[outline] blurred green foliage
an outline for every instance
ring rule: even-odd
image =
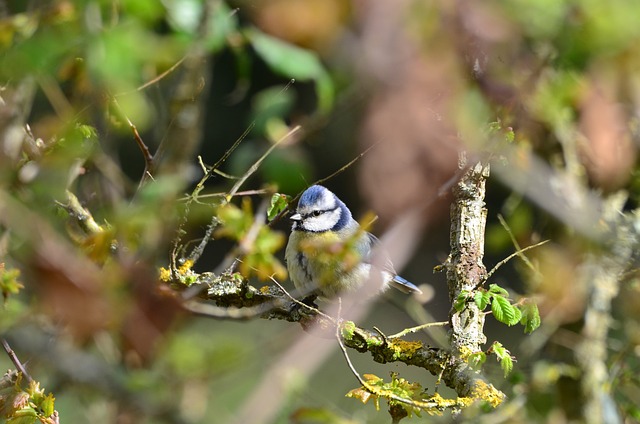
[[[250,199],[244,198],[240,208],[232,204],[221,206],[216,213],[221,224],[214,234],[218,237],[227,237],[239,242],[242,248],[242,260],[239,266],[240,272],[247,278],[257,275],[263,282],[272,278],[279,280],[286,280],[287,273],[286,269],[274,255],[284,246],[285,238],[282,233],[273,231],[267,226],[260,223],[261,217],[255,217],[251,205]]]
[[[55,397],[50,393],[47,395],[38,382],[34,381],[27,382],[23,381],[24,377],[21,373],[8,371],[0,380],[0,416],[6,419],[6,422],[12,424],[32,424],[38,422],[45,424],[53,424],[57,422],[57,414],[54,408]]]
[[[21,272],[17,269],[6,269],[4,263],[0,263],[0,289],[4,298],[5,302],[10,295],[14,294],[18,294],[22,288],[24,288],[23,284],[18,281]]]
[[[385,154],[373,167],[393,166],[380,177],[360,174],[360,182],[374,185],[368,196],[384,193],[384,182],[420,163],[406,186],[416,190],[432,185],[439,153],[464,147],[489,153],[498,165],[528,166],[529,152],[566,178],[540,174],[527,185],[547,184],[572,204],[578,187],[602,198],[621,189],[630,193],[624,212],[638,206],[640,187],[637,167],[640,72],[640,3],[633,0],[527,0],[454,3],[361,4],[287,0],[272,1],[130,0],[5,1],[0,9],[0,287],[4,298],[0,329],[34,378],[54,390],[62,422],[230,422],[267,369],[298,336],[288,324],[267,322],[233,323],[198,320],[184,316],[167,287],[158,283],[157,270],[168,265],[177,235],[182,242],[175,254],[183,259],[211,228],[213,237],[198,263],[182,262],[186,277],[196,275],[191,266],[213,270],[230,250],[244,242],[254,225],[258,234],[245,246],[240,270],[247,276],[283,278],[285,270],[278,258],[285,236],[260,222],[253,207],[276,190],[293,195],[318,178],[332,173],[371,143],[390,143],[409,152],[400,162]],[[581,285],[587,255],[607,250],[577,235],[571,219],[558,218],[551,207],[509,191],[508,177],[490,200],[486,247],[495,263],[521,247],[549,238],[554,243],[526,253],[530,264],[509,268],[507,281],[517,288],[492,286],[460,295],[456,307],[472,302],[506,325],[522,324],[527,334],[542,324],[544,330],[522,339],[503,325],[489,329],[501,339],[469,359],[469,364],[482,365],[492,352],[500,363],[483,365],[486,376],[514,371],[502,387],[515,402],[507,420],[570,422],[572,409],[560,400],[578,386],[583,372],[573,354],[584,318],[586,296]],[[189,129],[232,123],[249,130],[239,147],[195,195],[185,197],[202,173],[194,156],[184,170],[143,176],[144,162],[127,119],[136,127],[153,155],[174,128],[179,136],[168,141],[182,147]],[[612,307],[607,362],[611,375],[606,390],[623,420],[638,419],[639,288],[635,265],[620,276],[623,291]],[[387,422],[389,418],[342,398],[353,383],[342,362],[334,361],[315,377],[307,379],[280,409],[280,419],[300,422]],[[2,405],[3,418],[19,422],[44,421],[53,412],[53,398],[14,374],[2,384],[2,399],[21,397],[16,409]],[[295,125],[304,125],[305,135],[281,143],[242,188],[253,198],[226,195],[234,182]],[[241,134],[232,131],[197,142],[204,163],[215,163]],[[87,233],[66,206],[69,189],[93,215],[101,231]],[[410,398],[422,388],[394,375],[390,384],[374,376],[370,380],[387,390]],[[200,64],[204,70],[184,104],[175,101],[185,75]],[[417,134],[418,144],[398,144],[412,138],[414,112],[429,109],[436,118]],[[442,318],[448,314],[447,292],[438,285],[437,299],[426,308]],[[383,105],[400,109],[360,139],[355,130],[384,115]],[[382,313],[372,325],[402,325],[397,311]],[[508,294],[533,290],[542,303],[511,301]],[[277,194],[269,209],[269,220],[285,209],[289,198]],[[421,150],[440,123],[451,130],[433,135],[443,143],[433,150]],[[429,245],[419,258],[446,257],[446,247]],[[421,262],[411,265],[423,281],[432,281],[430,267]],[[318,27],[305,42],[293,32]],[[516,150],[511,164],[501,150],[505,145]],[[216,111],[217,115],[201,110],[202,125],[190,107]],[[400,103],[380,93],[401,93]],[[368,359],[357,365],[365,371],[373,366]],[[493,220],[499,210],[507,226]],[[327,387],[314,387],[324,377]]]

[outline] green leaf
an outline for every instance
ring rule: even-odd
[[[260,229],[254,243],[254,250],[261,253],[269,254],[274,253],[280,249],[284,244],[286,240],[283,233],[271,230],[268,226],[264,226],[260,228]]]
[[[315,53],[266,34],[256,29],[249,29],[244,32],[246,37],[251,43],[257,53],[275,73],[301,81],[315,81],[319,110],[324,113],[328,112],[333,102],[333,84],[330,77],[318,57]]]
[[[507,126],[505,134],[505,139],[508,143],[512,143],[515,139],[515,134],[512,128]]]
[[[296,92],[288,86],[277,85],[265,89],[255,94],[252,100],[252,110],[251,119],[255,124],[255,130],[261,134],[266,134],[269,122],[279,121],[283,121],[291,111],[296,99]]]
[[[464,308],[469,297],[469,291],[465,290],[461,291],[456,300],[454,304],[454,307],[457,312],[461,312]]]
[[[233,12],[225,2],[215,2],[211,12],[210,27],[206,33],[207,37],[205,41],[205,45],[210,51],[215,53],[223,48],[227,43],[227,37],[237,30],[238,20],[237,14]],[[176,30],[188,34],[194,38],[199,37],[198,31],[204,8],[202,0],[173,0],[166,3],[168,20],[169,24]]]
[[[499,120],[489,124],[488,130],[490,134],[502,133],[504,136],[504,140],[509,143],[513,142],[515,138],[515,133],[511,127],[503,127],[502,122]]]
[[[24,287],[18,280],[21,272],[17,269],[5,269],[4,263],[0,263],[0,291],[5,299],[11,294],[17,294]]]
[[[476,304],[481,311],[485,309],[489,303],[490,301],[491,295],[489,292],[482,290],[478,291],[477,291],[474,297],[474,300]]]
[[[504,377],[507,377],[510,372],[512,371],[513,367],[513,359],[509,356],[504,356],[504,357],[500,359],[500,365],[503,371],[504,375]]]
[[[490,352],[493,352],[496,356],[504,373],[505,378],[513,369],[513,358],[510,353],[501,343],[496,341],[493,344],[490,349]]]
[[[499,321],[510,326],[514,325],[519,322],[521,314],[520,311],[516,312],[516,308],[509,302],[509,300],[499,295],[493,295],[493,300],[491,306],[492,312],[495,318]]]
[[[269,207],[267,211],[267,216],[269,221],[271,221],[280,213],[287,207],[290,200],[290,196],[284,195],[286,194],[275,193],[271,198]]]
[[[253,215],[250,200],[247,198],[243,198],[242,207],[240,208],[232,204],[227,204],[220,207],[217,212],[219,218],[222,224],[222,226],[216,230],[216,237],[227,237],[238,241],[242,239],[253,223]]]
[[[304,423],[327,424],[352,424],[355,422],[341,416],[336,412],[330,409],[332,408],[328,406],[326,407],[303,407],[296,410],[290,415],[288,422],[299,424]],[[347,397],[355,398],[359,400],[363,403],[367,402],[371,395],[372,394],[361,388],[359,389],[355,389],[348,393]]]
[[[47,417],[51,416],[54,412],[54,404],[55,398],[52,393],[47,394],[44,398],[40,404],[40,408],[42,411],[44,416]]]
[[[82,136],[83,137],[89,139],[96,139],[98,136],[98,132],[96,128],[92,126],[84,124],[78,123],[76,123],[76,129]]]
[[[508,291],[505,289],[501,287],[496,284],[490,284],[489,290],[489,293],[494,294],[500,295],[504,297],[508,297],[509,295]]]
[[[37,412],[31,407],[26,407],[21,409],[14,412],[11,417],[6,420],[7,424],[32,424],[36,422],[37,416]]]
[[[467,361],[470,366],[475,369],[479,369],[486,361],[487,357],[485,353],[483,352],[477,352],[468,356]]]
[[[515,322],[513,325],[520,322],[523,315],[522,311],[521,310],[518,306],[512,305],[515,313],[515,315],[513,319]]]
[[[138,0],[123,0],[120,5],[126,13],[126,15],[133,16],[151,25],[161,19],[164,13],[164,7],[161,1],[155,0],[141,2]]]
[[[210,51],[217,52],[227,45],[227,38],[236,31],[238,26],[238,15],[224,2],[215,2],[213,8],[213,14],[206,44]]]
[[[520,322],[525,328],[525,333],[529,334],[536,330],[541,324],[541,319],[537,304],[531,301],[527,301],[521,306],[522,316]]]

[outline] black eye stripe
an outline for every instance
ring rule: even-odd
[[[316,217],[321,215],[325,213],[334,211],[338,209],[338,207],[334,207],[336,208],[321,210],[315,210],[306,214],[302,215],[303,219],[306,219],[310,217]]]

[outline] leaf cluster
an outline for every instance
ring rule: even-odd
[[[9,295],[17,294],[24,286],[18,279],[20,275],[20,270],[14,268],[10,269],[6,269],[5,263],[0,263],[0,290],[2,293],[4,300],[6,301]]]
[[[508,291],[496,284],[491,284],[488,289],[481,287],[474,291],[461,291],[454,304],[455,309],[459,312],[463,310],[468,302],[473,301],[481,312],[490,306],[492,315],[500,322],[509,326],[519,324],[523,325],[525,333],[529,334],[540,326],[541,320],[537,305],[528,298],[515,303],[510,300]],[[513,369],[514,358],[506,348],[496,340],[486,352],[472,352],[467,357],[467,362],[475,368],[480,368],[486,361],[488,354],[495,354],[506,377]]]
[[[531,299],[524,299],[515,303],[510,300],[508,291],[496,284],[491,284],[488,289],[480,287],[474,291],[462,290],[454,303],[455,310],[459,312],[463,310],[468,301],[473,301],[482,312],[490,305],[492,313],[496,320],[509,326],[515,325],[519,323],[524,326],[525,333],[529,334],[539,327],[541,323],[541,319],[537,305]]]
[[[54,408],[55,397],[50,393],[46,395],[39,382],[32,380],[28,383],[26,388],[23,388],[23,377],[21,373],[16,371],[8,371],[0,380],[0,417],[4,418],[8,424],[32,424],[39,420],[42,424],[56,424],[58,421],[57,413]]]
[[[364,385],[348,392],[345,396],[359,400],[364,404],[372,400],[376,409],[380,411],[380,400],[385,399],[389,406],[389,411],[395,420],[413,416],[422,417],[421,413],[425,412],[430,415],[441,415],[445,409],[460,409],[472,403],[473,399],[467,398],[445,399],[437,393],[431,395],[418,383],[409,381],[400,377],[393,371],[389,382],[373,374],[364,374],[363,379]]]
[[[214,234],[219,237],[226,237],[236,241],[240,244],[242,252],[242,258],[239,269],[243,276],[248,278],[253,275],[264,281],[272,277],[282,280],[286,279],[287,271],[280,261],[275,257],[275,253],[279,251],[284,244],[285,240],[284,234],[273,230],[262,222],[260,217],[255,217],[250,198],[246,197],[242,201],[241,208],[229,202],[216,210],[220,225]],[[250,233],[254,232],[255,236]]]
[[[486,361],[487,355],[494,354],[502,369],[505,377],[512,371],[515,359],[505,347],[499,342],[495,341],[486,352],[475,352],[468,356],[467,360],[469,364],[475,368],[480,368]]]
[[[391,380],[387,382],[383,379],[373,374],[364,374],[363,377],[366,385],[349,391],[345,396],[360,400],[364,405],[373,400],[376,411],[380,411],[380,400],[385,399],[388,403],[390,407],[394,405],[402,407],[405,411],[407,416],[411,417],[413,413],[420,418],[422,409],[416,406],[406,402],[400,402],[396,399],[414,400],[421,403],[425,396],[425,391],[419,383],[413,383],[399,377],[397,373],[391,373]],[[432,414],[433,411],[426,411]]]

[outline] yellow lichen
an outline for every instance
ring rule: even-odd
[[[171,273],[169,269],[162,267],[161,267],[159,271],[159,279],[164,282],[169,282],[171,278]]]
[[[468,358],[473,354],[476,353],[473,351],[465,346],[461,346],[458,353],[459,358],[463,361],[467,362]]]
[[[182,275],[184,275],[188,273],[191,269],[194,264],[194,261],[189,259],[190,260],[185,260],[183,264],[179,267],[178,268],[178,272]]]
[[[261,294],[265,295],[269,294],[270,290],[270,286],[261,286],[259,290]]]
[[[197,278],[197,274],[191,269],[194,264],[194,260],[185,260],[185,262],[177,268],[176,273],[179,281],[184,284],[188,286],[196,282]],[[172,274],[171,270],[167,268],[161,267],[159,270],[159,279],[164,282],[172,282]]]
[[[494,408],[500,405],[504,401],[505,397],[504,393],[498,390],[492,385],[485,382],[481,380],[476,380],[471,394],[471,398],[484,401],[491,405]]]
[[[423,349],[423,344],[419,341],[407,341],[399,339],[394,339],[390,345],[390,346],[394,351],[394,359],[397,359],[401,357],[410,357],[414,356],[416,351]]]

